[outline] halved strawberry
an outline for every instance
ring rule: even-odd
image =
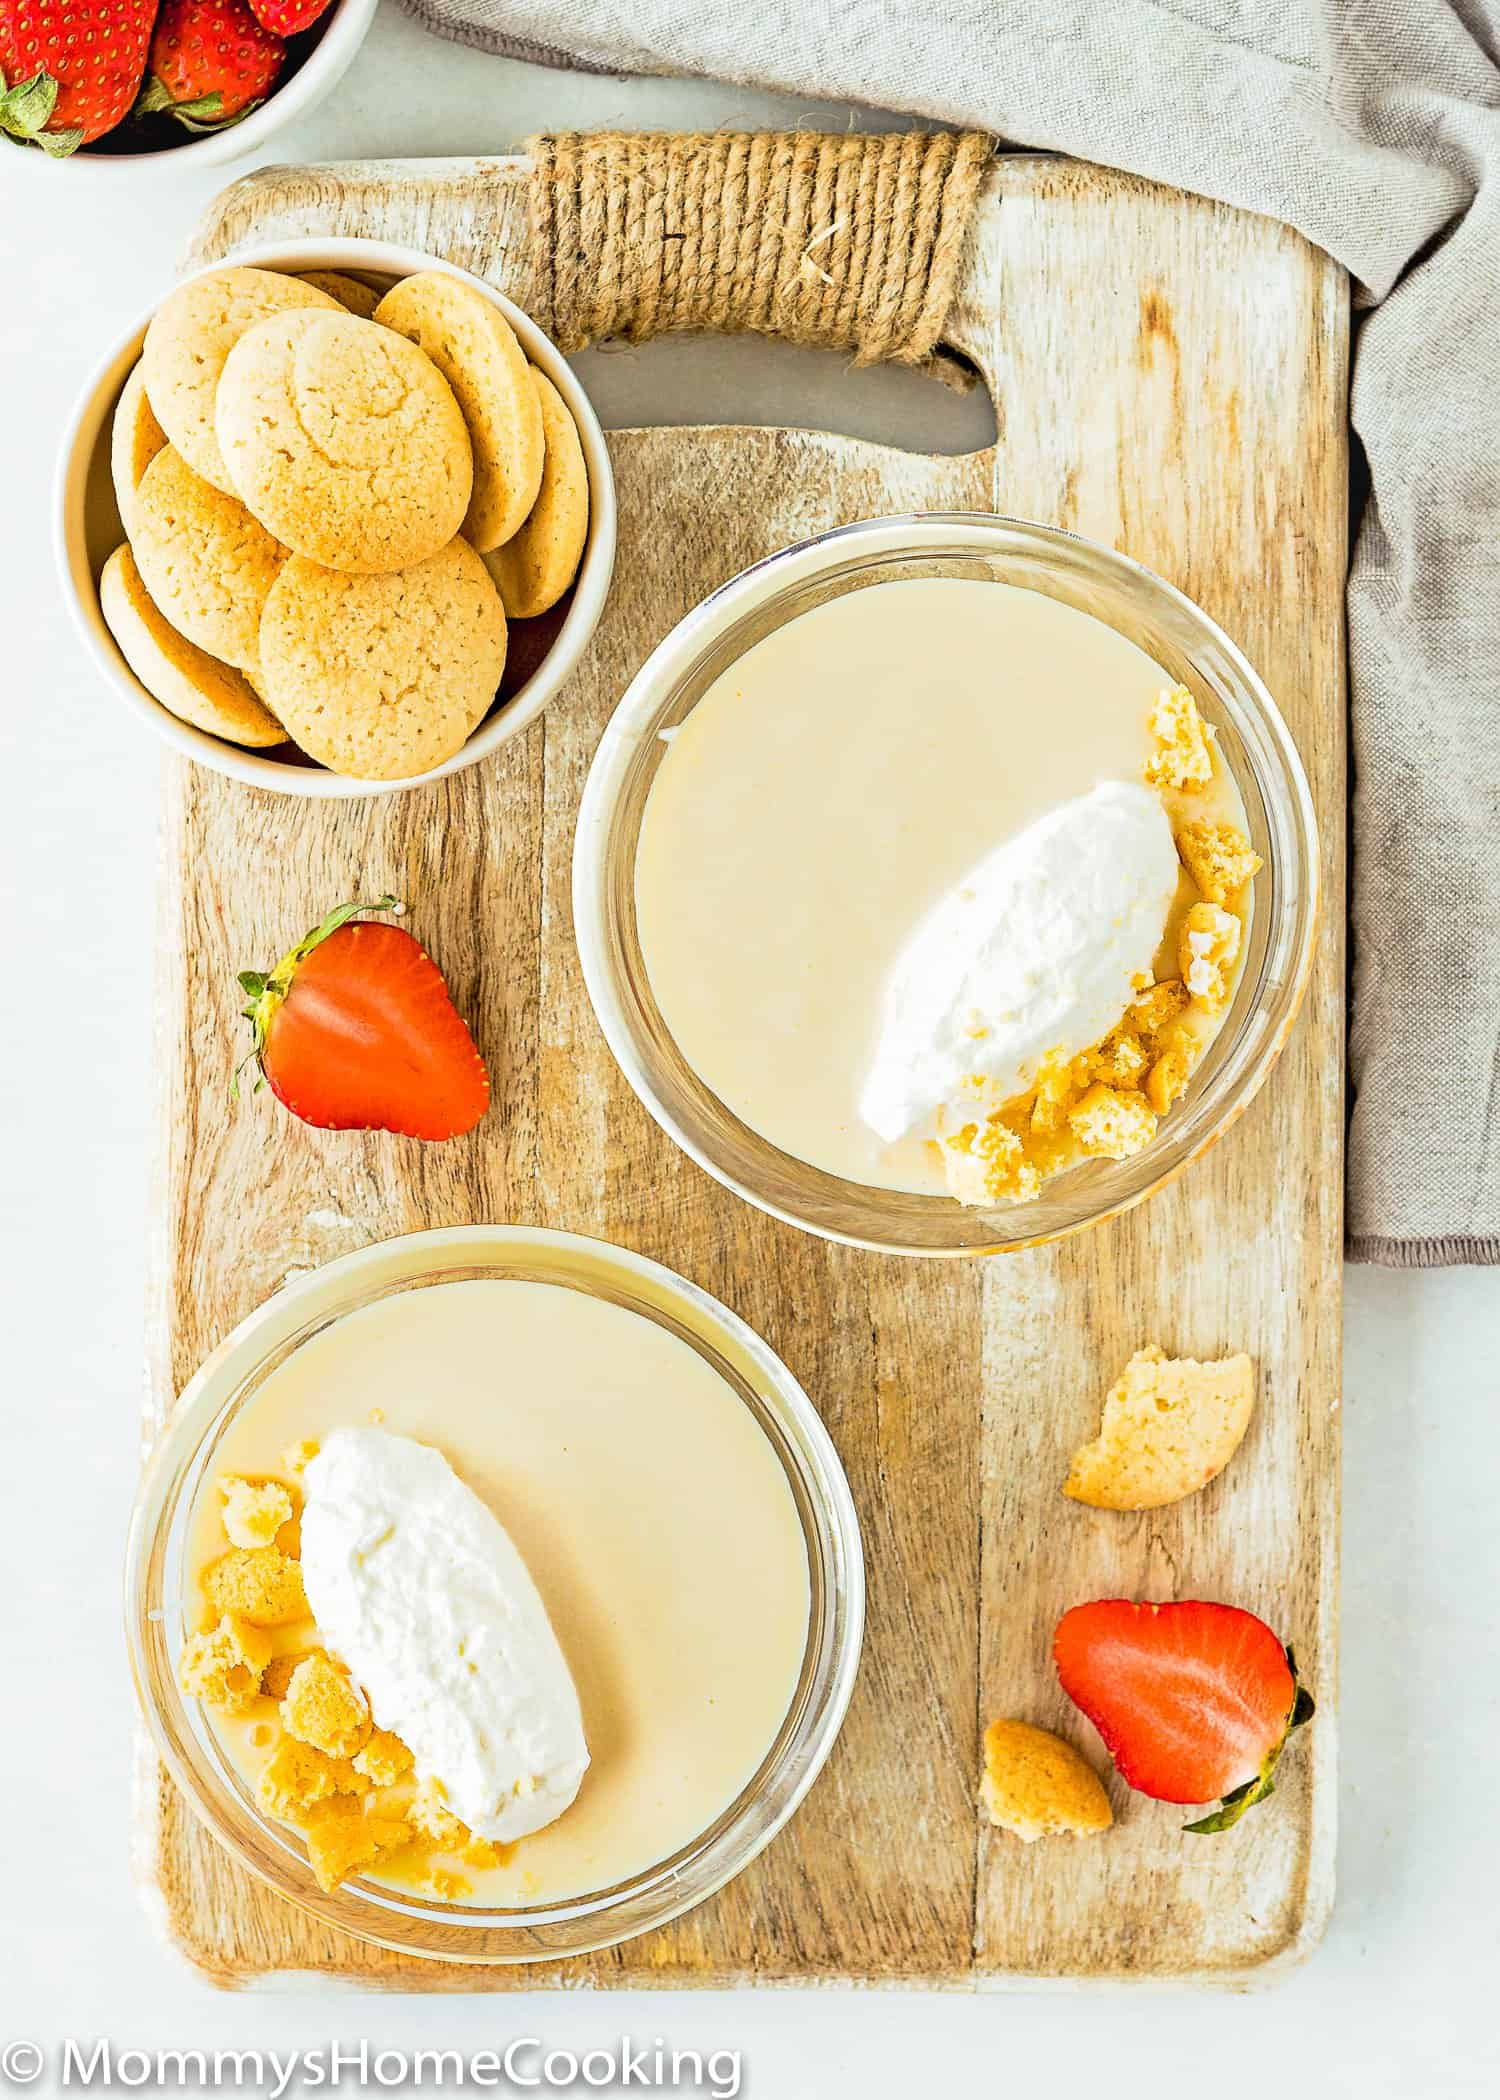
[[[268,972],[245,971],[238,979],[250,1002],[243,1011],[254,1027],[254,1056],[274,1094],[300,1120],[327,1129],[381,1129],[434,1142],[470,1131],[489,1107],[490,1079],[468,1029],[454,1007],[441,973],[415,939],[400,926],[356,917],[363,910],[403,910],[393,897],[383,897],[374,905],[345,904],[332,912]]]
[[[1075,1607],[1062,1617],[1054,1638],[1054,1655],[1063,1690],[1095,1725],[1121,1774],[1133,1788],[1155,1798],[1184,1804],[1221,1800],[1215,1813],[1184,1828],[1199,1833],[1226,1829],[1273,1791],[1275,1767],[1289,1734],[1313,1715],[1313,1699],[1297,1682],[1293,1653],[1263,1621],[1243,1609],[1212,1602],[1144,1603],[1107,1599]]]

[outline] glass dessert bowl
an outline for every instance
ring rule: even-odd
[[[1285,1040],[1307,982],[1316,922],[1317,842],[1309,789],[1286,726],[1250,665],[1217,626],[1178,592],[1128,559],[1064,532],[985,515],[937,514],[865,521],[788,549],[735,578],[677,625],[632,681],[597,750],[580,813],[574,860],[574,920],[586,982],[612,1052],[641,1101],[676,1142],[728,1187],[774,1215],[824,1236],[882,1251],[935,1255],[998,1252],[1065,1236],[1142,1201],[1205,1150],[1250,1102]],[[944,868],[938,891],[967,897],[975,860],[1067,820],[1073,846],[1088,844],[1087,788],[1135,779],[1110,793],[1147,801],[1114,719],[1094,720],[1100,748],[1055,766],[1040,807],[991,808],[1006,757],[993,734],[1006,717],[1000,678],[1054,718],[1049,741],[1066,746],[1074,727],[1048,675],[1058,645],[1076,697],[1126,668],[1144,732],[1152,693],[1177,688],[1212,736],[1214,784],[1238,810],[1261,867],[1240,903],[1241,935],[1228,998],[1197,1045],[1189,1085],[1131,1157],[1086,1157],[1044,1179],[1029,1201],[955,1201],[934,1181],[828,1142],[794,1097],[825,1074],[816,1024],[803,1033],[801,996],[767,1016],[764,936],[779,938],[779,911],[816,924],[817,939],[778,968],[819,985],[842,966],[819,915],[826,866],[830,915],[868,947],[870,919],[936,917],[927,854]],[[990,642],[970,656],[944,629],[942,595],[961,583],[1007,585],[946,600],[967,621],[981,607]],[[836,853],[803,851],[829,779]],[[1017,662],[998,667],[999,604],[1017,609]],[[782,1100],[752,1100],[755,1059],[780,1067]],[[928,733],[928,712],[962,689],[970,712],[947,716],[948,741]],[[683,1004],[696,946],[710,988],[697,1015]],[[828,680],[843,681],[846,740],[828,734]],[[846,1137],[854,1113],[844,1071],[830,1101]],[[1157,860],[1180,823],[1163,788]],[[716,841],[751,831],[759,860]],[[846,769],[873,789],[867,806],[838,778]],[[891,608],[902,600],[918,622],[909,638]],[[698,894],[716,887],[722,919],[704,913]],[[902,676],[910,672],[915,697],[907,726]],[[871,989],[856,971],[849,986],[868,1007]],[[899,676],[887,676],[888,649],[905,653]],[[976,1039],[996,1016],[974,1010]],[[899,974],[883,963],[887,1000]],[[951,831],[967,826],[958,863]],[[862,1006],[852,1036],[868,1041]]]
[[[475,1227],[412,1235],[347,1256],[281,1289],[223,1342],[185,1390],[146,1472],[130,1534],[126,1617],[133,1674],[153,1741],[198,1817],[253,1873],[323,1921],[395,1950],[456,1962],[513,1963],[592,1951],[664,1923],[705,1899],[755,1857],[794,1812],[833,1746],[857,1670],[863,1612],[863,1568],[856,1515],[838,1459],[812,1405],[767,1346],[715,1301],[655,1263],[604,1244],[537,1229]],[[443,1450],[521,1545],[576,1677],[592,1760],[576,1800],[550,1823],[563,1851],[537,1852],[549,1830],[525,1837],[467,1882],[447,1872],[404,1871],[399,1851],[328,1885],[315,1869],[313,1827],[266,1811],[249,1742],[310,1743],[286,1687],[222,1709],[181,1689],[203,1619],[205,1524],[227,1480],[241,1482],[262,1443],[305,1415],[311,1434],[301,1545],[278,1535],[288,1554],[312,1553],[318,1439],[338,1425],[379,1441],[411,1435]],[[528,1307],[519,1327],[571,1349],[570,1335],[636,1329],[645,1343],[635,1388],[627,1348],[590,1398],[596,1428],[615,1412],[624,1438],[658,1417],[635,1409],[679,1362],[685,1447],[699,1454],[691,1483],[660,1465],[670,1503],[685,1500],[681,1541],[738,1534],[753,1552],[766,1534],[730,1521],[746,1495],[775,1510],[797,1613],[782,1613],[772,1698],[751,1715],[740,1696],[757,1658],[718,1703],[708,1681],[715,1649],[672,1638],[708,1625],[714,1582],[734,1573],[734,1545],[719,1568],[710,1549],[684,1599],[654,1657],[639,1646],[648,1612],[628,1613],[631,1569],[669,1568],[674,1540],[639,1539],[605,1428],[590,1461],[590,1406],[561,1373],[553,1386],[534,1380],[532,1416],[506,1386],[524,1384],[522,1345],[500,1373],[471,1315],[498,1293]],[[630,1857],[617,1828],[629,1820],[629,1782],[651,1814],[676,1797],[676,1835],[661,1820]],[[285,1630],[278,1656],[309,1655],[306,1631],[241,1603],[259,1650]],[[683,1781],[701,1747],[715,1754],[729,1750],[713,1800]],[[473,1622],[465,1630],[495,1644],[502,1675],[511,1667],[513,1621]],[[382,1790],[342,1804],[355,1820],[393,1813]],[[345,1422],[335,1388],[388,1402]],[[389,1546],[384,1531],[347,1564],[372,1566]],[[740,1717],[695,1723],[704,1695]],[[394,1361],[393,1382],[376,1395],[367,1374]],[[447,1324],[468,1340],[448,1358],[440,1347]],[[435,1398],[405,1373],[429,1362]],[[649,1667],[628,1683],[632,1645]],[[377,1695],[372,1751],[385,1724]],[[765,1475],[752,1493],[745,1462]]]

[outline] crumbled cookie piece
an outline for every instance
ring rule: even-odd
[[[472,1833],[447,1806],[445,1792],[440,1781],[430,1775],[420,1780],[407,1812],[412,1827],[417,1833],[443,1849],[458,1851],[470,1840]]]
[[[338,1793],[356,1795],[368,1790],[368,1781],[355,1772],[347,1760],[335,1760],[312,1746],[284,1734],[259,1775],[256,1792],[258,1804],[266,1814],[298,1825],[312,1807]]]
[[[1150,1344],[1135,1353],[1106,1397],[1099,1437],[1076,1451],[1062,1492],[1071,1498],[1094,1507],[1129,1511],[1162,1507],[1199,1490],[1223,1470],[1244,1437],[1254,1408],[1255,1382],[1253,1361],[1244,1353],[1214,1362],[1169,1359],[1158,1345]]]
[[[1147,761],[1144,770],[1147,785],[1157,788],[1194,792],[1213,779],[1213,764],[1211,748],[1214,731],[1203,720],[1193,696],[1186,685],[1178,685],[1159,693],[1150,718],[1150,729],[1159,750]]]
[[[184,1644],[177,1675],[181,1690],[226,1713],[244,1712],[259,1694],[263,1670],[271,1658],[271,1638],[242,1616],[226,1612],[215,1627],[192,1636]]]
[[[324,1655],[322,1648],[306,1648],[273,1657],[263,1674],[261,1689],[265,1696],[280,1701],[284,1699],[292,1677],[300,1664],[312,1657]]]
[[[1158,1118],[1165,1116],[1172,1105],[1186,1089],[1192,1071],[1192,1061],[1185,1047],[1180,1045],[1163,1051],[1151,1066],[1144,1083],[1145,1097]]]
[[[344,1669],[323,1654],[303,1658],[291,1674],[282,1705],[281,1723],[289,1735],[326,1753],[332,1758],[352,1758],[368,1741],[373,1726],[365,1697]]]
[[[1107,1830],[1114,1822],[1109,1800],[1101,1781],[1076,1749],[1054,1734],[1019,1720],[993,1721],[985,1732],[982,1798],[991,1822],[1028,1844],[1043,1837],[1067,1834],[1084,1837]]]
[[[395,1784],[412,1769],[413,1761],[412,1753],[401,1739],[390,1731],[375,1728],[352,1759],[355,1770],[367,1776],[376,1787],[388,1787]]]
[[[282,1469],[294,1479],[299,1479],[308,1465],[318,1454],[320,1447],[316,1439],[302,1439],[288,1446],[282,1455]]]
[[[1189,1002],[1188,991],[1180,979],[1174,978],[1152,984],[1140,991],[1132,1001],[1128,1019],[1148,1043],[1153,1043],[1186,1008]]]
[[[279,1481],[230,1475],[219,1481],[224,1501],[222,1519],[225,1532],[233,1546],[250,1550],[275,1543],[278,1533],[293,1515],[292,1497],[288,1489]]]
[[[1228,904],[1263,865],[1261,857],[1253,851],[1245,834],[1233,825],[1200,820],[1186,824],[1175,834],[1179,855],[1203,898],[1220,905]]]
[[[1192,999],[1210,1012],[1218,1012],[1229,996],[1229,976],[1239,953],[1242,935],[1241,922],[1232,912],[1207,901],[1193,905],[1184,918],[1179,938],[1179,960],[1183,978]]]
[[[1039,1136],[1051,1136],[1065,1129],[1068,1110],[1076,1100],[1080,1090],[1075,1079],[1072,1061],[1053,1053],[1044,1059],[1038,1071],[1030,1117],[1030,1131]]]
[[[328,1893],[358,1868],[372,1863],[381,1853],[398,1849],[411,1841],[412,1834],[406,1822],[363,1813],[360,1803],[345,1796],[336,1796],[315,1806],[303,1826],[309,1861],[321,1889]]]
[[[1140,1084],[1148,1063],[1147,1053],[1139,1035],[1133,1028],[1122,1022],[1094,1048],[1075,1062],[1075,1074],[1084,1087],[1098,1079],[1111,1087],[1132,1088]]]
[[[300,1566],[274,1545],[250,1549],[235,1546],[210,1564],[203,1573],[202,1585],[210,1606],[218,1613],[232,1612],[260,1626],[276,1626],[293,1623],[309,1615]]]
[[[943,1168],[950,1193],[961,1203],[972,1206],[985,1206],[1006,1200],[1027,1201],[1037,1196],[1042,1181],[1036,1167],[1028,1160],[1020,1137],[997,1116],[982,1123],[968,1125],[943,1141]]]
[[[471,1893],[471,1886],[464,1878],[442,1867],[432,1867],[424,1878],[424,1887],[441,1901],[458,1902]]]
[[[1143,1150],[1154,1138],[1159,1119],[1139,1092],[1120,1092],[1099,1082],[1089,1089],[1069,1114],[1069,1125],[1086,1154],[1123,1160]]]
[[[460,1855],[463,1863],[478,1871],[489,1870],[509,1863],[515,1852],[515,1845],[502,1845],[481,1837],[471,1836],[468,1842],[462,1847]]]

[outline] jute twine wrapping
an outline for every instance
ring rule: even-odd
[[[983,134],[570,134],[533,138],[531,197],[532,282],[529,311],[566,352],[614,337],[633,342],[680,331],[751,331],[847,353],[858,366],[888,361],[916,365],[932,360],[955,287],[970,213],[991,145]]]

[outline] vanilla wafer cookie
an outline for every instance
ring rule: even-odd
[[[356,574],[332,570],[295,555],[285,565],[267,603],[261,631],[261,679],[266,698],[302,749],[336,772],[372,780],[404,779],[426,772],[457,752],[494,702],[504,665],[507,639],[503,606],[481,560],[462,539],[456,538],[432,557],[398,572]]]
[[[173,714],[208,733],[245,747],[266,748],[286,741],[286,731],[256,695],[243,675],[190,642],[161,614],[149,596],[128,544],[119,547],[106,564],[99,582],[100,607],[106,623],[132,671],[149,693]]]
[[[575,577],[588,537],[589,491],[587,468],[581,440],[572,416],[552,380],[535,367],[532,372],[542,411],[545,436],[545,455],[541,485],[534,507],[517,533],[484,557],[510,619],[530,619],[550,609],[563,595]]]
[[[443,272],[429,271],[405,278],[384,295],[376,309],[375,320],[419,345],[449,382],[464,416],[473,449],[474,486],[461,531],[481,554],[501,545],[519,530],[536,500],[542,479],[545,441],[541,406],[524,351],[504,314],[476,287]]]
[[[116,406],[111,430],[111,471],[119,515],[128,532],[135,503],[135,493],[147,467],[168,442],[145,392],[143,361],[138,361],[127,379]]]
[[[312,308],[340,312],[339,303],[312,283],[282,273],[236,266],[184,283],[165,300],[149,325],[143,349],[144,380],[151,407],[171,443],[198,475],[227,494],[236,492],[219,449],[215,429],[215,399],[220,376],[228,353],[246,330],[273,313]]]
[[[151,462],[137,490],[131,540],[137,566],[155,605],[179,632],[222,661],[254,673],[259,660],[259,627],[266,599],[287,553],[238,500],[198,477],[170,445]]]
[[[447,383],[424,351],[389,329],[338,311],[276,315],[246,332],[227,357],[218,391],[216,425],[224,459],[246,506],[277,539],[320,565],[354,573],[378,573],[410,567],[445,547],[458,531],[468,505],[473,475],[471,448],[461,412]]]

